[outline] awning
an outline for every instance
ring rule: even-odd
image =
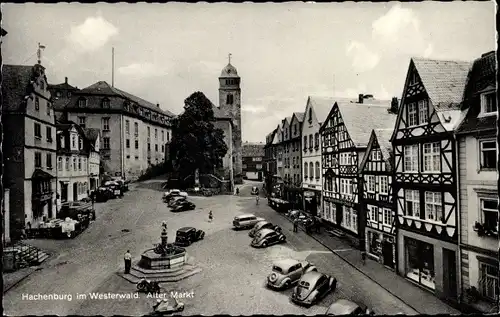
[[[55,178],[55,177],[48,173],[40,169],[35,169],[35,170],[33,173],[31,178],[34,179],[51,179]]]

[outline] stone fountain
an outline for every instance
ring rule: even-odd
[[[146,250],[141,254],[141,258],[131,267],[130,274],[118,273],[123,277],[132,283],[136,283],[144,278],[151,281],[162,282],[175,282],[201,272],[201,269],[188,261],[188,257],[185,249],[174,244],[168,244],[167,221],[162,222],[161,241],[152,248]]]

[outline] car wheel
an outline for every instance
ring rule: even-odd
[[[289,280],[287,281],[286,281],[284,285],[284,289],[286,289],[290,288],[291,284],[291,281]]]
[[[263,242],[262,244],[262,248],[263,246],[264,248],[268,246],[268,243],[267,242]]]

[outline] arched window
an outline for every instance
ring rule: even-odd
[[[62,171],[63,167],[63,161],[62,157],[58,157],[57,163],[57,167],[58,171]]]
[[[304,164],[304,178],[307,179],[308,177],[308,164],[306,161]]]
[[[73,170],[76,171],[77,169],[77,159],[75,158],[73,158]]]
[[[70,159],[68,158],[66,158],[65,163],[65,168],[68,172],[70,168]]]
[[[309,172],[311,180],[313,177],[314,179],[314,169],[313,162],[310,162],[309,165]]]
[[[320,164],[318,161],[315,163],[316,167],[315,165],[316,173],[315,171],[316,175],[316,179],[319,179],[320,177]]]

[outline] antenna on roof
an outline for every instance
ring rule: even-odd
[[[112,87],[114,87],[114,47],[112,47]]]

